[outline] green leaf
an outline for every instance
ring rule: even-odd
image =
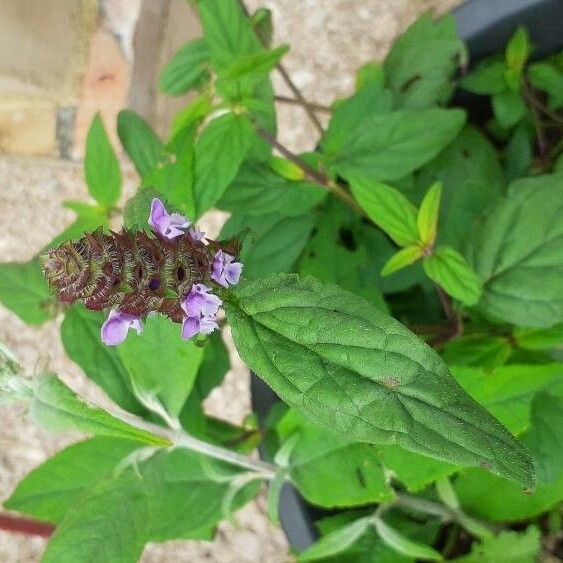
[[[484,282],[483,295],[479,304],[480,311],[492,319],[528,328],[546,328],[563,321],[563,285],[560,280],[563,273],[563,184],[563,174],[518,180],[510,185],[508,196],[489,211],[486,220],[474,234],[468,257],[469,262]]]
[[[522,440],[531,451],[539,471],[538,485],[534,492],[528,491],[524,494],[521,488],[513,483],[476,469],[468,470],[458,477],[454,484],[461,503],[465,510],[473,515],[489,519],[494,522],[501,521],[520,521],[540,514],[563,499],[563,472],[560,458],[561,446],[561,433],[553,430],[563,428],[563,396],[556,397],[546,392],[540,392],[534,398],[532,405],[531,425],[522,436]],[[553,470],[558,472],[556,477]]]
[[[432,255],[425,258],[423,262],[424,269],[429,278],[436,282],[441,287],[451,296],[469,306],[475,305],[479,300],[482,290],[482,283],[480,278],[472,269],[462,255],[450,247],[443,246],[436,249]]]
[[[86,149],[84,161],[84,172],[89,193],[102,205],[109,208],[116,203],[120,195],[122,179],[119,164],[105,130],[100,114],[96,113],[88,132],[86,142]]]
[[[382,311],[388,310],[379,288],[378,269],[373,256],[380,256],[380,248],[374,249],[367,239],[366,229],[379,233],[376,229],[365,225],[357,215],[332,197],[317,216],[317,222],[300,260],[298,270],[301,275],[311,275],[327,283],[334,283],[359,295],[375,305]],[[385,238],[384,243],[391,247]]]
[[[188,341],[181,339],[181,326],[159,314],[146,318],[142,335],[130,334],[124,343],[118,347],[118,353],[136,389],[158,400],[172,417],[177,417],[194,384],[197,372],[203,358],[203,349],[197,346],[193,340]]]
[[[195,145],[195,178],[194,193],[197,215],[200,216],[218,202],[229,185],[234,179],[243,161],[251,146],[255,133],[247,117],[230,113],[214,120],[207,126]]]
[[[49,292],[48,284],[44,278],[38,258],[34,258],[28,262],[22,263],[8,263],[0,264],[0,300],[5,307],[14,313],[26,323],[33,325],[39,325],[53,318],[55,313],[55,304]]]
[[[498,336],[467,335],[453,340],[446,345],[441,355],[445,362],[449,365],[459,365],[481,367],[485,370],[489,371],[500,365],[504,364],[510,356],[512,352],[512,347],[509,339],[504,337]]]
[[[378,444],[396,444],[409,450],[462,465],[484,466],[494,472],[531,485],[533,481],[533,467],[527,453],[517,440],[490,415],[461,390],[437,354],[398,322],[382,313],[362,299],[336,286],[322,284],[312,278],[301,280],[295,275],[277,275],[253,282],[241,283],[234,291],[235,302],[225,304],[237,349],[248,366],[265,380],[283,400],[314,423],[354,440]]]
[[[505,53],[506,64],[508,68],[505,75],[506,83],[515,91],[520,89],[520,82],[525,64],[530,54],[531,48],[529,36],[527,31],[523,26],[519,26],[516,31],[510,39],[507,45]]]
[[[124,227],[128,229],[148,229],[148,221],[150,214],[151,205],[154,198],[158,198],[166,203],[166,198],[160,192],[148,187],[139,190],[127,201],[124,207],[123,216]]]
[[[8,500],[3,505],[10,510],[15,510],[41,520],[56,523],[60,522],[69,509],[74,506],[79,495],[103,479],[110,476],[119,462],[138,448],[139,444],[132,441],[98,436],[70,446],[59,452],[28,474],[18,485]]]
[[[502,93],[508,88],[504,78],[506,67],[504,61],[495,59],[486,59],[481,62],[467,75],[462,78],[459,85],[464,89],[473,93],[483,95],[494,95]]]
[[[244,278],[253,279],[276,272],[290,271],[303,250],[314,227],[316,218],[313,213],[291,217],[281,217],[277,214],[271,214],[255,216],[233,215],[224,226],[221,235],[222,240],[248,233],[246,242],[243,246],[240,258],[244,264]]]
[[[75,240],[82,237],[85,232],[92,232],[100,227],[109,228],[108,213],[100,208],[97,209],[92,207],[86,211],[83,207],[79,209],[76,205],[72,205],[73,210],[78,213],[78,218],[66,228],[48,244],[46,248],[53,248],[68,240]],[[65,206],[68,206],[68,202],[65,202]]]
[[[426,246],[433,246],[437,235],[437,228],[442,190],[442,184],[438,182],[430,187],[426,193],[421,203],[417,217],[417,224],[420,241]]]
[[[365,517],[353,522],[326,535],[300,554],[298,561],[302,562],[320,560],[340,553],[351,547],[365,532],[371,524],[371,518]]]
[[[249,21],[243,13],[238,3],[234,0],[205,0],[197,4],[205,37],[213,65],[219,73],[226,71],[241,58],[246,55],[251,55],[264,50]]]
[[[31,406],[30,411],[35,420],[44,427],[53,431],[79,431],[97,435],[128,439],[155,446],[165,446],[170,445],[167,441],[148,432],[136,428],[114,417],[100,408],[88,405],[69,388],[55,376],[47,375],[37,380],[34,389],[34,399]]]
[[[352,506],[392,500],[394,495],[387,483],[377,450],[368,444],[354,443],[342,437],[310,424],[294,411],[290,410],[276,426],[281,441],[285,442],[295,437],[297,441],[291,451],[289,462],[289,474],[293,483],[307,500],[313,504],[330,508]]]
[[[465,122],[465,113],[461,110],[426,109],[417,111],[400,110],[389,113],[372,115],[364,120],[361,126],[355,132],[354,136],[349,138],[337,155],[332,156],[329,163],[331,172],[347,179],[353,178],[368,182],[392,180],[401,178],[420,167],[433,158],[456,137]],[[432,135],[427,134],[431,129]]]
[[[563,324],[559,324],[549,329],[516,329],[513,334],[516,341],[517,345],[525,349],[532,350],[543,350],[563,346]]]
[[[283,158],[273,156],[269,158],[268,163],[269,167],[278,175],[287,180],[296,181],[303,180],[305,177],[305,173],[302,168],[301,168],[292,162],[284,158]]]
[[[140,176],[143,177],[156,167],[160,160],[163,150],[162,144],[160,140],[145,121],[137,114],[131,110],[123,110],[119,112],[117,120],[117,127],[118,135],[125,150],[131,159]]]
[[[518,123],[524,116],[526,112],[526,106],[521,94],[519,91],[507,90],[492,97],[492,104],[494,115],[499,125],[505,129],[509,129]]]
[[[417,210],[403,194],[391,186],[378,182],[371,182],[356,178],[351,178],[350,185],[354,196],[372,221],[385,232],[400,246],[411,246],[418,244]]]
[[[379,516],[373,520],[376,531],[383,541],[390,547],[399,553],[417,559],[436,561],[443,559],[440,553],[429,546],[412,540],[406,537],[385,523]]]
[[[187,43],[178,50],[170,62],[162,69],[159,79],[159,87],[160,91],[173,96],[183,95],[191,89],[198,88],[210,81],[210,75],[208,70],[209,62],[209,52],[206,44],[205,39],[201,38]]]
[[[212,102],[208,93],[204,93],[197,97],[190,103],[176,113],[172,119],[170,126],[170,137],[173,138],[177,135],[184,129],[198,123],[212,112]]]
[[[469,126],[464,128],[460,135],[433,160],[424,167],[417,176],[416,191],[412,201],[418,201],[419,195],[431,184],[439,181],[443,185],[438,232],[438,242],[450,245],[460,250],[464,247],[468,234],[472,234],[479,226],[484,210],[504,193],[504,183],[503,172],[500,166],[496,148],[478,131]]]
[[[105,319],[105,314],[86,310],[84,306],[77,304],[67,310],[61,328],[61,338],[66,353],[72,361],[78,364],[89,378],[102,388],[113,401],[124,409],[135,414],[141,414],[143,410],[133,393],[129,379],[128,373],[115,348],[104,345],[101,341],[101,327]]]
[[[245,161],[240,168],[236,177],[218,203],[217,207],[235,213],[247,215],[261,215],[275,213],[284,216],[293,216],[300,215],[325,199],[329,193],[318,185],[302,181],[290,181],[281,177],[270,169],[271,163],[267,164],[253,161]]]
[[[497,563],[535,563],[538,559],[541,547],[541,536],[537,526],[529,526],[524,532],[507,531],[503,531],[493,538],[480,543],[474,543],[470,554],[453,560],[462,563],[482,563],[486,562]]]
[[[145,483],[132,472],[115,479],[102,482],[91,489],[75,503],[60,524],[48,544],[42,560],[43,563],[66,563],[100,561],[111,563],[133,563],[139,559],[149,535],[149,508],[144,491]]]
[[[535,138],[535,134],[530,134],[530,124],[524,122],[516,127],[504,149],[504,156],[506,164],[506,179],[511,182],[516,179],[531,175],[533,165],[534,153],[533,145]]]
[[[239,58],[227,69],[221,73],[221,78],[230,79],[237,79],[249,74],[254,75],[258,75],[264,77],[278,64],[281,59],[289,50],[289,46],[283,45],[272,50],[262,51],[244,56]]]
[[[516,364],[498,367],[490,372],[479,369],[454,366],[452,370],[458,381],[466,391],[478,402],[486,408],[500,421],[515,434],[521,433],[529,425],[532,400],[539,390],[546,389],[559,390],[563,395],[563,364],[553,363],[542,365],[520,365]]]
[[[420,246],[407,246],[396,253],[388,260],[381,271],[381,276],[388,276],[412,264],[424,255],[424,249]]]
[[[273,33],[272,15],[270,10],[266,8],[258,8],[251,17],[251,23],[256,34],[264,46],[269,47],[272,41]]]
[[[450,14],[434,22],[431,14],[427,13],[410,26],[394,43],[385,60],[384,67],[389,85],[394,94],[397,106],[412,108],[422,108],[447,102],[453,91],[453,76],[461,62],[467,58],[464,44],[457,34],[454,17]]]
[[[269,520],[273,523],[279,525],[279,515],[280,495],[286,479],[286,474],[282,471],[278,471],[274,478],[269,482],[267,497],[267,512]]]
[[[540,62],[529,66],[528,73],[529,79],[533,87],[539,90],[546,92],[548,96],[548,108],[554,111],[560,109],[563,105],[563,72],[553,64],[548,62]]]

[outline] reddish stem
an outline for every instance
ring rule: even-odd
[[[53,533],[56,527],[52,524],[38,521],[26,518],[12,516],[5,514],[0,514],[0,530],[2,530],[29,535],[34,535],[46,538],[49,538]]]

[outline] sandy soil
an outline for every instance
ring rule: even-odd
[[[275,43],[291,43],[292,49],[286,59],[286,67],[307,98],[318,103],[330,103],[334,98],[348,94],[352,89],[355,69],[364,62],[383,57],[392,39],[419,14],[434,7],[440,13],[458,4],[458,0],[303,0],[248,0],[249,9],[265,4],[273,10],[276,26]],[[0,159],[0,221],[3,231],[0,241],[0,262],[28,260],[72,220],[72,213],[60,206],[65,199],[87,199],[81,166],[73,163],[35,159],[26,160],[4,157]],[[237,526],[221,524],[214,543],[180,541],[148,546],[143,557],[143,563],[194,561],[272,563],[291,560],[283,532],[269,524],[265,513],[263,496],[237,513]],[[8,344],[31,374],[46,365],[86,396],[99,400],[101,394],[64,355],[58,333],[60,320],[38,327],[28,327],[14,315],[0,307],[0,340]],[[19,408],[2,409],[0,428],[0,499],[6,498],[23,475],[78,436],[53,437],[34,426]],[[207,405],[210,412],[234,422],[240,422],[249,409],[248,376],[240,362],[233,358],[235,364],[222,387],[214,392]],[[280,139],[293,149],[311,148],[317,142],[314,132],[300,108],[279,107]],[[44,540],[0,533],[0,561],[4,563],[25,563],[38,561],[44,546]],[[126,176],[126,192],[134,190],[135,177],[130,171]],[[288,93],[276,78],[276,88],[279,94]],[[210,228],[216,228],[221,217],[211,217]]]

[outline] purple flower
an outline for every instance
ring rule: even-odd
[[[103,343],[109,346],[114,346],[122,343],[126,338],[129,328],[134,328],[139,335],[143,328],[139,318],[133,315],[121,312],[121,311],[115,309],[110,311],[108,318],[103,324],[101,328],[101,338]]]
[[[163,204],[157,197],[152,200],[150,215],[148,221],[149,225],[161,236],[165,238],[171,239],[184,234],[184,229],[190,226],[191,222],[181,215],[177,213],[168,214]]]
[[[211,278],[224,288],[238,283],[239,281],[243,265],[242,263],[234,261],[234,257],[220,250],[215,255],[212,266],[212,271]]]
[[[182,333],[183,338],[188,339],[199,333],[208,334],[219,328],[216,321],[217,313],[222,302],[219,297],[210,293],[211,289],[203,284],[194,284],[188,294],[181,303],[181,306],[186,315],[183,322]]]
[[[195,228],[191,227],[190,227],[188,231],[189,234],[194,241],[203,242],[205,238],[206,233]]]

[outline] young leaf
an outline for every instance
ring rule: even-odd
[[[134,441],[98,436],[70,446],[56,454],[31,472],[20,482],[8,500],[3,505],[10,510],[15,510],[44,521],[59,523],[67,512],[76,504],[77,497],[83,492],[111,474],[120,461],[141,446]]]
[[[519,90],[523,69],[531,50],[530,39],[527,31],[523,26],[519,26],[514,34],[509,41],[506,48],[505,55],[507,70],[505,76],[506,81],[512,90]]]
[[[160,160],[163,150],[162,144],[160,140],[145,121],[137,114],[131,110],[123,110],[118,113],[117,126],[118,135],[125,150],[131,159],[140,176],[143,177],[156,167]]]
[[[352,443],[347,439],[315,426],[306,421],[295,410],[290,410],[277,425],[276,429],[283,443],[293,438],[297,439],[291,453],[289,461],[289,474],[293,483],[307,500],[313,504],[329,508],[355,506],[392,500],[394,496],[393,492],[387,484],[378,449],[364,443]]]
[[[78,498],[58,527],[48,544],[42,560],[45,563],[55,563],[79,561],[103,561],[115,563],[131,563],[139,559],[145,544],[149,538],[149,508],[145,492],[146,483],[132,472],[112,480],[106,480],[95,486],[84,495]]]
[[[119,164],[105,130],[100,114],[96,113],[88,132],[86,143],[86,151],[84,161],[84,172],[89,193],[102,205],[108,208],[116,203],[120,195],[122,179]]]
[[[380,517],[375,517],[373,521],[377,533],[386,544],[397,552],[409,557],[426,560],[436,561],[444,559],[441,554],[429,546],[412,540],[406,537],[385,523]]]
[[[298,560],[300,562],[319,560],[336,555],[350,548],[365,532],[369,528],[371,521],[371,517],[365,517],[357,520],[324,536],[314,544],[300,554]]]
[[[534,88],[541,90],[547,93],[548,97],[548,108],[553,111],[560,109],[563,105],[563,72],[553,64],[546,62],[540,62],[530,66],[528,70],[528,75],[531,83]]]
[[[295,181],[303,180],[305,177],[305,173],[302,169],[292,162],[286,159],[272,156],[267,163],[273,171],[278,175],[288,180]]]
[[[28,262],[22,263],[8,263],[0,264],[0,300],[4,306],[13,312],[25,322],[32,325],[39,325],[54,317],[55,311],[55,305],[49,292],[48,286],[42,274],[39,259],[35,258]]]
[[[444,246],[436,249],[432,255],[425,258],[423,262],[424,269],[429,278],[436,282],[441,287],[451,296],[469,306],[475,305],[479,301],[482,290],[482,283],[480,278],[472,269],[466,261],[464,257],[452,248]]]
[[[209,52],[204,38],[189,42],[178,50],[172,59],[162,70],[159,79],[159,90],[173,96],[183,95],[191,89],[198,88],[210,80],[210,75],[208,70],[209,62]]]
[[[100,331],[106,316],[105,314],[86,310],[84,306],[77,304],[67,310],[61,326],[61,338],[65,351],[71,360],[78,364],[89,378],[102,388],[113,401],[124,409],[135,414],[142,414],[144,410],[134,396],[129,379],[128,373],[115,348],[106,346],[101,342]]]
[[[207,126],[195,145],[195,176],[194,193],[197,215],[199,217],[219,200],[229,185],[234,179],[246,155],[250,148],[255,135],[251,124],[246,116],[230,113],[214,120]]]
[[[366,212],[371,220],[393,239],[400,246],[412,246],[418,244],[417,211],[413,204],[400,192],[396,189],[380,182],[371,182],[356,178],[351,178],[350,184],[354,197]]]
[[[235,63],[226,70],[220,74],[222,79],[237,79],[249,74],[266,76],[278,63],[283,56],[289,51],[289,46],[283,45],[272,50],[262,51],[252,54],[246,55],[237,59]]]
[[[118,354],[133,383],[133,387],[157,399],[171,416],[177,417],[194,384],[197,372],[203,358],[203,348],[197,346],[193,340],[187,342],[181,338],[179,325],[160,315],[147,317],[142,335],[130,334],[126,341],[118,347]]]
[[[268,489],[267,502],[267,512],[269,518],[272,523],[279,524],[279,513],[280,495],[286,479],[286,475],[284,471],[278,471],[278,472],[272,481],[271,479]]]
[[[168,446],[169,442],[146,431],[138,429],[125,423],[99,408],[88,405],[55,376],[47,375],[37,380],[34,390],[34,397],[30,410],[33,417],[39,424],[52,431],[79,431],[104,436],[128,439],[155,446]]]
[[[407,246],[396,253],[388,260],[381,271],[381,276],[388,276],[412,264],[423,256],[424,250],[422,246]]]
[[[476,94],[485,95],[492,95],[499,94],[505,91],[507,87],[504,76],[506,69],[505,61],[493,59],[487,59],[477,64],[476,68],[461,79],[460,85],[463,89]]]
[[[489,371],[505,363],[512,353],[512,345],[508,338],[500,336],[491,336],[469,335],[457,338],[446,345],[441,354],[445,362],[450,366],[455,365],[482,367],[485,371]]]
[[[410,26],[394,43],[385,60],[384,66],[388,83],[399,107],[421,108],[447,102],[453,90],[453,76],[460,63],[466,59],[466,50],[464,44],[457,34],[454,17],[450,14],[434,22],[429,12]]]
[[[424,246],[429,247],[433,245],[436,239],[440,204],[442,191],[442,184],[438,182],[430,187],[426,193],[421,203],[417,217],[417,224],[419,237]]]
[[[513,334],[514,337],[519,347],[530,350],[544,350],[561,346],[563,343],[563,324],[559,324],[549,329],[516,329]]]
[[[505,129],[510,129],[520,121],[524,116],[526,112],[526,106],[520,92],[516,91],[508,90],[504,92],[493,96],[492,99],[492,104],[494,115],[500,126]]]
[[[462,391],[436,353],[395,320],[379,311],[364,300],[336,286],[324,285],[311,278],[301,280],[296,275],[277,275],[253,282],[241,283],[234,291],[235,302],[227,302],[226,308],[236,346],[246,364],[264,379],[283,400],[314,423],[354,440],[378,444],[397,444],[411,451],[463,465],[485,466],[494,472],[524,483],[533,484],[533,467],[526,451],[512,435],[481,407]]]
[[[352,137],[348,138],[341,151],[335,156],[331,155],[330,166],[332,173],[340,175],[347,179],[356,178],[367,182],[397,180],[412,172],[433,158],[456,137],[463,126],[466,114],[461,110],[426,109],[417,111],[402,110],[384,114],[377,114],[366,118]],[[432,130],[432,135],[427,134]]]
[[[510,323],[527,328],[547,328],[563,320],[563,286],[561,280],[563,266],[563,174],[553,174],[519,180],[510,185],[508,196],[490,210],[486,220],[474,234],[468,257],[471,265],[484,281],[483,294],[479,307],[481,311],[493,320]]]

